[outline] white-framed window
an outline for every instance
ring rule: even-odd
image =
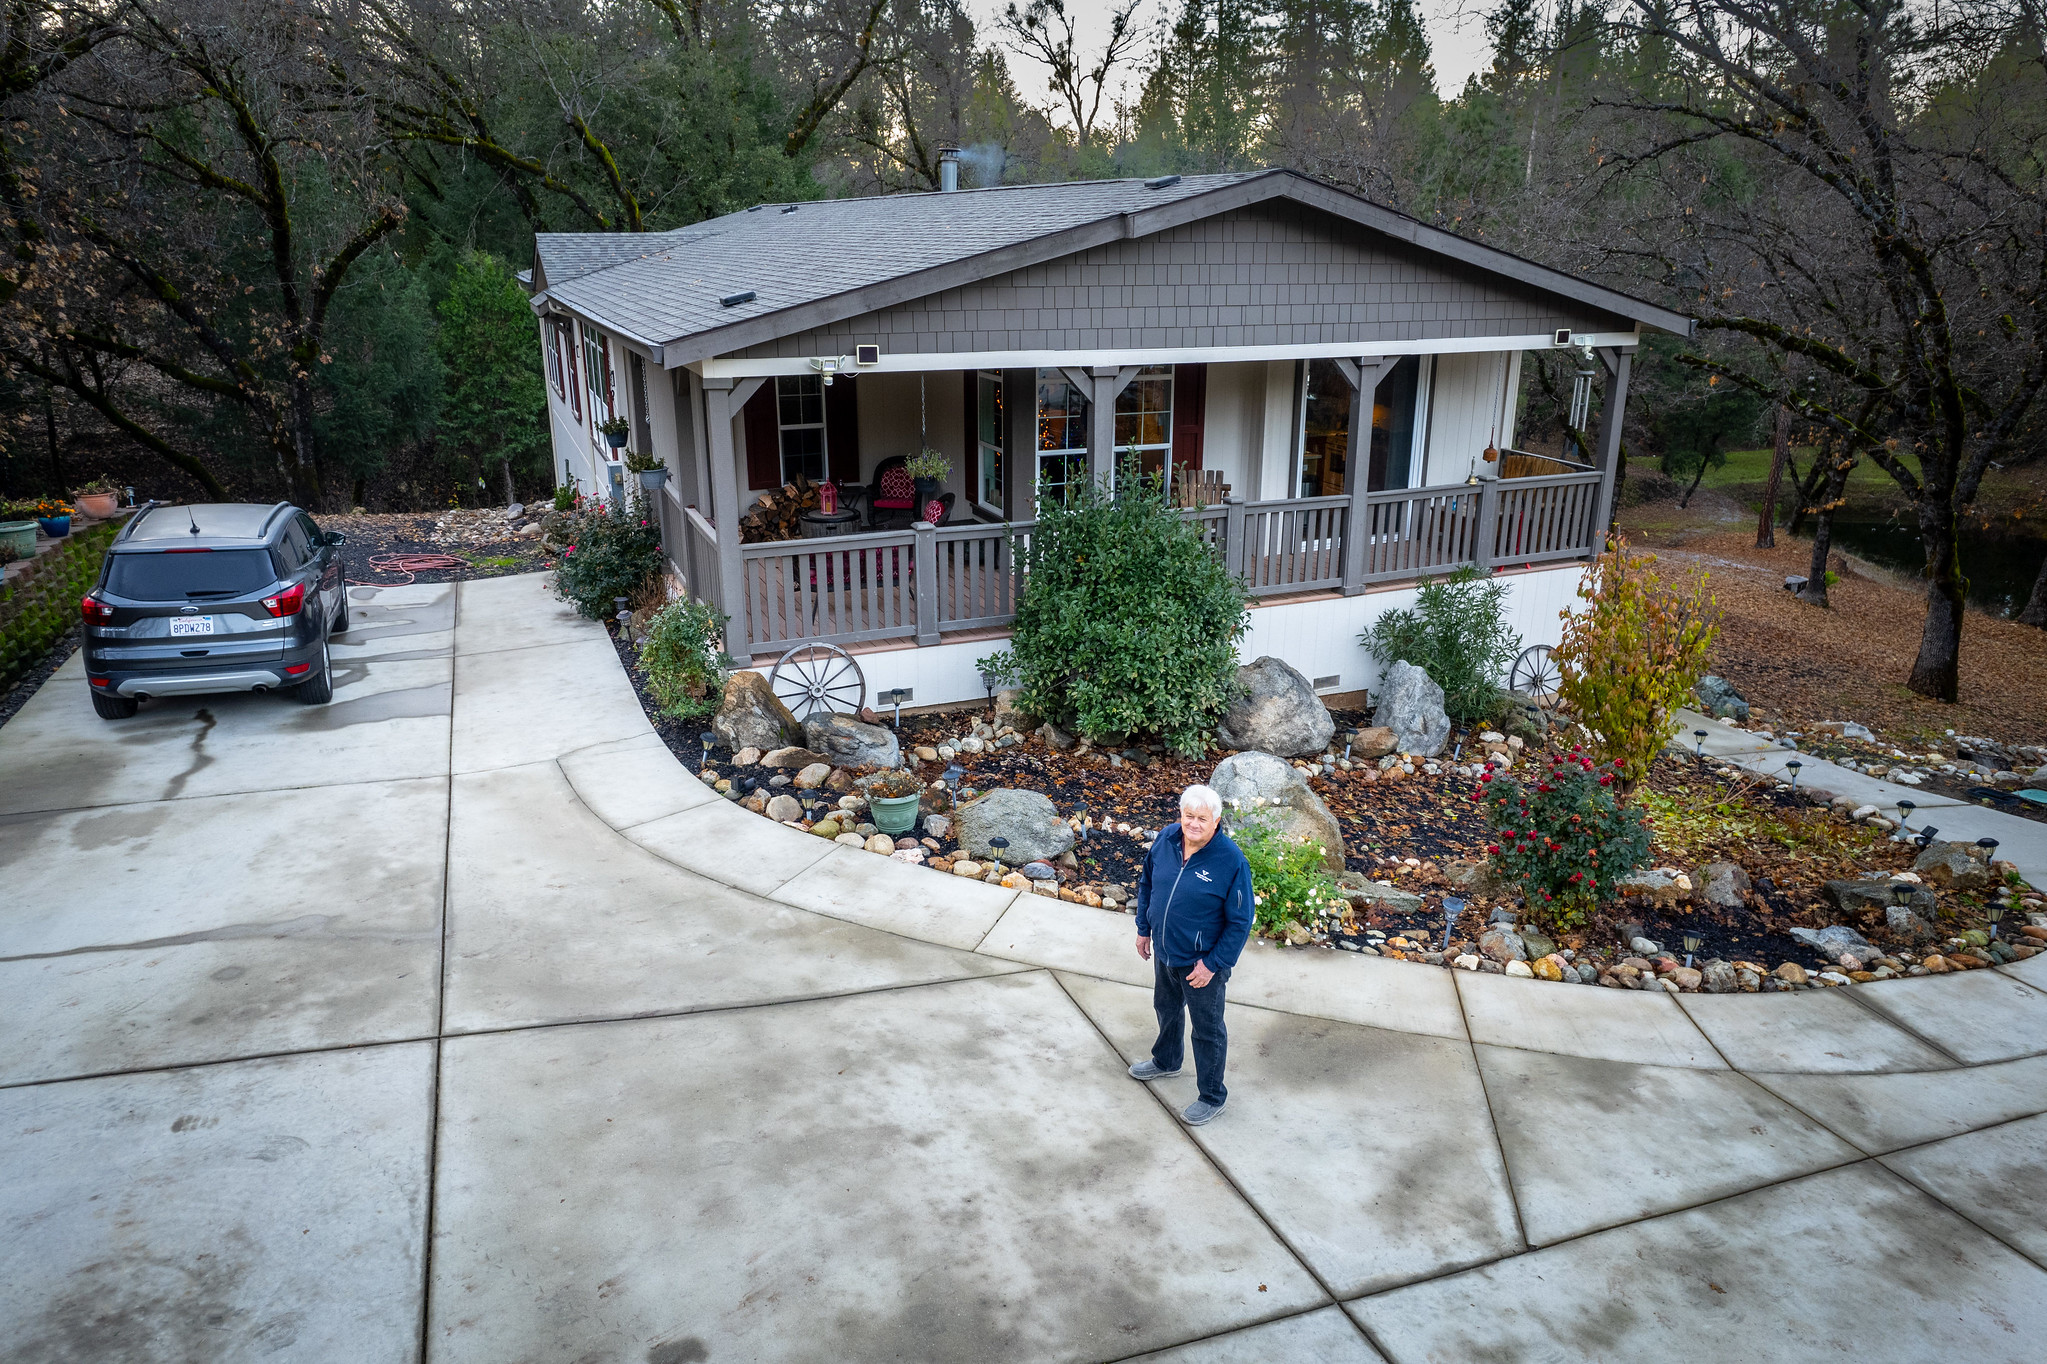
[[[977,448],[976,452],[975,497],[980,507],[993,514],[1002,515],[1004,499],[1003,466],[1003,387],[1000,372],[982,371],[976,375],[977,414],[976,419]]]
[[[594,436],[598,426],[614,414],[614,391],[610,370],[607,340],[586,325],[581,330],[585,386],[589,395],[588,412],[590,428]]]
[[[1167,364],[1144,367],[1116,397],[1114,442],[1117,464],[1132,450],[1136,451],[1143,474],[1160,476],[1170,488],[1173,387],[1173,367]]]
[[[1056,369],[1041,369],[1037,371],[1038,495],[1040,500],[1064,498],[1069,487],[1084,483],[1087,477],[1087,400],[1085,394]]]
[[[780,376],[776,380],[776,398],[782,482],[791,482],[800,473],[815,482],[824,481],[828,457],[823,384],[820,375]]]

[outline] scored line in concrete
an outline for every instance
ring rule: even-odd
[[[1145,1085],[1148,1096],[1164,1110],[1190,1148],[1207,1163],[1295,1260],[1304,1273],[1310,1277],[1331,1303],[1340,1301],[1328,1282],[1292,1241],[1221,1163],[1194,1136],[1155,1086]],[[1078,1015],[1097,1036],[1110,1059],[1120,1066],[1125,1064],[1120,1051],[1092,1015],[1074,998],[1056,972],[1048,969],[1044,972]],[[1276,1320],[1302,1313],[1284,1312],[1263,1320]],[[1261,1324],[1262,1322],[1245,1322],[1235,1329]]]

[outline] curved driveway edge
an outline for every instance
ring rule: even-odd
[[[348,675],[326,722],[273,697],[146,709],[137,728],[101,727],[57,681],[0,734],[0,869],[12,893],[0,916],[0,1107],[0,1316],[23,1359],[698,1360],[1282,1360],[1855,1357],[2033,1361],[2047,1332],[2047,1243],[2036,1214],[2047,1155],[2047,982],[2038,959],[2004,970],[1794,994],[1668,997],[1513,980],[1333,953],[1254,946],[1232,981],[1230,1108],[1198,1132],[1176,1122],[1192,1077],[1141,1088],[1122,1075],[1154,1027],[1127,916],[959,880],[833,845],[733,808],[677,765],[648,725],[608,643],[527,577],[357,594]]]

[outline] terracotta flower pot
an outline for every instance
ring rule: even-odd
[[[118,495],[110,493],[85,493],[76,496],[75,501],[79,509],[92,518],[104,520],[112,517],[118,508]]]

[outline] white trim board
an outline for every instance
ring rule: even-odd
[[[884,354],[876,365],[854,366],[851,356],[734,358],[717,357],[688,364],[706,379],[809,374],[817,372],[813,360],[841,360],[839,373],[853,377],[863,372],[914,372],[1001,369],[1203,363],[1477,353],[1557,348],[1551,333],[1396,342],[1344,342],[1297,345],[1061,351],[1017,351]],[[1589,343],[1596,348],[1634,348],[1640,344],[1640,332],[1590,333]]]

